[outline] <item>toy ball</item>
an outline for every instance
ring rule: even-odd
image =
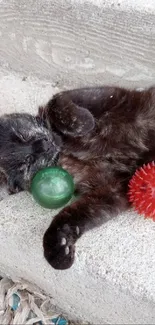
[[[152,162],[145,165],[138,170],[136,172],[132,178],[129,183],[129,190],[128,194],[129,198],[129,202],[131,202],[134,208],[138,213],[142,214],[147,218],[152,218],[155,222],[155,162]]]
[[[74,192],[74,184],[72,176],[65,170],[60,167],[47,167],[37,172],[32,181],[31,186],[31,192],[33,196],[37,203],[39,203],[42,207],[50,209],[54,209],[59,208],[66,204],[71,198]]]

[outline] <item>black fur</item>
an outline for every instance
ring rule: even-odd
[[[56,269],[65,269],[70,267],[74,260],[75,241],[87,231],[107,221],[119,213],[128,209],[129,205],[127,197],[128,182],[137,168],[143,164],[155,159],[155,87],[141,92],[134,90],[127,90],[122,88],[108,87],[95,88],[77,89],[58,94],[48,102],[44,109],[44,117],[50,127],[56,130],[61,136],[64,143],[62,153],[59,160],[59,164],[69,171],[74,177],[76,188],[80,195],[78,200],[61,210],[54,219],[45,234],[43,240],[44,254],[48,262]]]
[[[38,117],[34,117],[29,114],[12,114],[8,115],[5,115],[0,118],[0,169],[1,173],[4,173],[8,184],[8,189],[10,193],[15,193],[21,190],[28,189],[33,175],[41,168],[46,166],[50,166],[56,163],[60,149],[61,145],[61,141],[59,136],[54,133],[51,133],[44,125],[42,120]]]

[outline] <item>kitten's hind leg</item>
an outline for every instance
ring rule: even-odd
[[[47,230],[44,236],[43,241],[44,251],[44,255],[48,262],[56,269],[66,269],[70,267],[73,263],[74,259],[75,243],[82,234],[88,230],[100,225],[127,208],[128,206],[127,198],[120,193],[107,192],[100,188],[93,192],[88,193],[83,196],[77,201],[70,205],[66,207],[56,216]]]
[[[41,118],[45,118],[48,125],[49,123],[52,128],[52,125],[56,127],[58,131],[62,132],[64,134],[74,137],[81,136],[85,135],[94,129],[95,123],[93,115],[85,108],[77,105],[73,103],[68,94],[64,93],[59,93],[61,94],[57,94],[48,102],[43,111],[40,108],[39,113]]]

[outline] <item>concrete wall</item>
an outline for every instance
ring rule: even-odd
[[[98,84],[109,83],[125,85],[148,85],[154,83],[155,73],[153,68],[155,65],[155,30],[154,19],[155,7],[154,0],[148,0],[147,2],[143,0],[103,0],[90,0],[84,1],[80,0],[9,0],[0,0],[0,65],[5,68],[19,72],[24,76],[32,75],[41,79],[45,79],[56,85],[63,87],[81,86],[87,84]]]
[[[91,84],[111,84],[141,87],[151,85],[155,82],[155,0],[122,0],[114,1],[89,0],[85,1],[77,0],[0,0],[0,113],[20,111],[36,112],[38,105],[47,101],[51,95],[60,89]],[[36,285],[52,298],[53,303],[63,310],[71,319],[90,322],[94,324],[155,324],[155,224],[151,220],[147,221],[134,213],[122,215],[81,238],[77,245],[76,261],[72,268],[63,272],[54,270],[45,261],[42,254],[42,236],[56,211],[52,212],[43,209],[33,202],[31,197],[26,192],[8,198],[5,190],[1,190],[0,197],[0,273],[11,277],[16,280],[24,279]]]

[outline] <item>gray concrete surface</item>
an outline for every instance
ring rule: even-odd
[[[0,228],[0,254],[1,258],[0,265],[1,274],[5,274],[15,280],[24,279],[38,286],[51,297],[54,304],[67,313],[68,317],[75,320],[88,321],[94,324],[155,324],[155,240],[155,223],[151,221],[145,221],[143,218],[132,213],[128,214],[122,215],[98,229],[91,232],[81,238],[77,244],[76,257],[76,261],[74,265],[70,270],[62,271],[56,271],[51,268],[43,258],[42,251],[42,237],[44,232],[51,221],[52,215],[51,211],[44,210],[34,203],[30,195],[23,193],[8,198],[0,202],[1,215]]]
[[[38,105],[47,101],[51,95],[60,89],[91,84],[111,84],[142,87],[152,85],[155,81],[155,5],[154,0],[136,0],[110,0],[65,0],[39,0],[35,1],[17,0],[0,0],[0,113],[19,111],[35,112]],[[25,193],[10,197],[6,193],[2,188],[0,196],[0,208],[1,212],[0,227],[0,273],[11,277],[15,280],[24,279],[36,285],[52,297],[53,303],[61,308],[72,319],[77,320],[88,321],[94,324],[155,324],[155,223],[150,220],[146,220],[132,212],[118,217],[100,228],[85,235],[77,244],[76,261],[72,268],[63,272],[53,270],[42,257],[42,236],[50,221],[53,213],[43,209],[33,202],[32,197]]]
[[[21,73],[25,76],[31,75],[54,83],[61,87],[81,86],[86,84],[118,83],[124,85],[144,85],[153,84],[155,77],[155,73],[153,68],[155,65],[155,26],[154,22],[155,6],[154,0],[136,0],[64,0],[19,0],[0,0],[0,65],[4,67]]]

